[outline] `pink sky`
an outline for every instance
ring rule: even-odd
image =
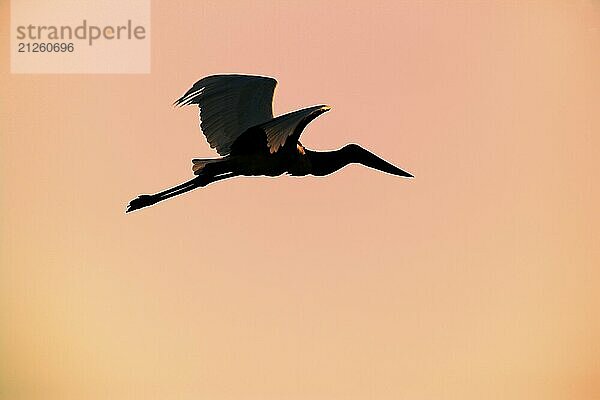
[[[598,316],[600,286],[598,158],[600,123],[600,3],[594,1],[494,2],[257,2],[191,1],[152,3],[150,75],[11,75],[9,59],[9,2],[0,2],[0,130],[1,204],[0,247],[0,391],[11,399],[435,399],[591,399],[600,397],[600,322]],[[157,191],[190,178],[191,158],[214,155],[199,131],[196,108],[173,109],[170,104],[202,76],[225,72],[261,74],[278,78],[274,109],[279,114],[315,104],[331,104],[334,109],[309,125],[301,139],[308,149],[331,149],[356,141],[417,177],[409,181],[354,165],[326,178],[232,179],[135,213],[123,214],[127,202],[138,194]]]

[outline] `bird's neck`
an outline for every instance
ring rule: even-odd
[[[305,149],[306,156],[310,162],[311,169],[310,174],[317,176],[324,176],[332,173],[355,161],[352,157],[352,154],[344,148],[331,151],[314,151]]]
[[[355,144],[349,144],[338,150],[321,152],[310,151],[305,149],[306,154],[309,158],[311,170],[311,174],[319,176],[327,175],[334,172],[351,163],[358,163],[371,168],[394,175],[405,177],[413,177],[410,173],[406,172],[391,164],[367,150]]]

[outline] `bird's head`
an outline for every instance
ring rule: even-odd
[[[376,155],[356,144],[352,143],[345,146],[341,149],[342,152],[347,158],[351,162],[359,163],[368,167],[394,175],[404,177],[413,178],[413,175],[389,163]]]

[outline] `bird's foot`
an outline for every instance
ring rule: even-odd
[[[152,205],[156,203],[157,202],[157,198],[153,195],[139,195],[138,197],[132,200],[129,204],[127,208],[126,213]]]

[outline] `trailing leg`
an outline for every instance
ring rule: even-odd
[[[202,174],[188,181],[174,187],[152,195],[140,195],[129,203],[126,213],[155,204],[159,202],[195,189],[199,187],[203,187],[213,182],[236,176],[237,174],[231,173],[231,172],[215,176],[211,176]]]

